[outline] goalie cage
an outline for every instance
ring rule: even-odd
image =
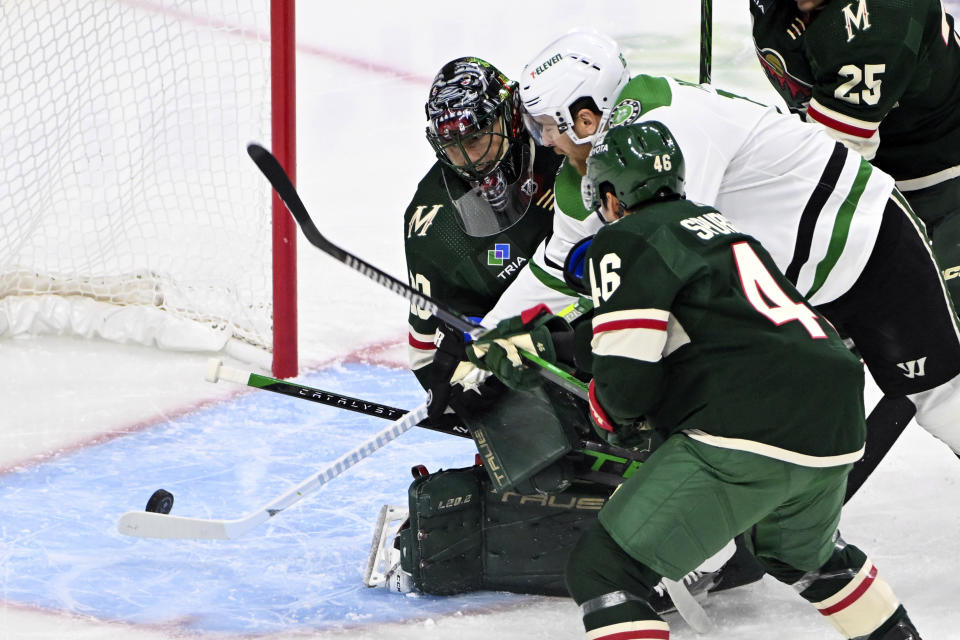
[[[286,167],[294,167],[293,1],[136,0],[102,3],[83,0],[40,0],[8,3],[0,14],[0,74],[5,91],[0,95],[0,138],[4,143],[0,190],[0,336],[67,334],[152,345],[166,349],[221,352],[272,369],[278,377],[296,376],[295,226],[279,200],[274,200],[274,240],[271,236],[271,192],[243,151],[251,138],[269,142]]]

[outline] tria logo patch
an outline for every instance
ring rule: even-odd
[[[561,60],[563,56],[559,53],[544,61],[540,64],[532,71],[530,73],[531,77],[535,78],[544,72],[549,68],[554,65]]]
[[[916,360],[912,360],[900,363],[896,365],[903,370],[906,377],[909,378],[921,377],[925,375],[925,365],[926,357],[923,357]]]
[[[502,266],[504,262],[510,259],[510,245],[505,243],[497,243],[493,250],[488,250],[487,264],[490,266]]]
[[[511,259],[511,248],[509,244],[505,243],[498,243],[494,245],[494,249],[488,250],[487,255],[487,265],[493,267],[501,267],[496,276],[499,280],[509,280],[517,274],[522,267],[528,260],[521,255]]]

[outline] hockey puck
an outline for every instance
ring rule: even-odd
[[[152,494],[147,503],[145,510],[148,512],[152,512],[164,514],[169,514],[172,508],[174,499],[173,494],[163,489],[159,489]]]

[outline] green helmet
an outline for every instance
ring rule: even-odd
[[[646,201],[668,195],[684,195],[684,162],[682,154],[673,136],[665,125],[656,121],[647,121],[634,124],[614,126],[607,130],[603,137],[596,140],[587,161],[587,172],[582,182],[582,196],[585,207],[591,211],[599,209],[601,204],[600,186],[608,182],[625,208],[630,209]]]

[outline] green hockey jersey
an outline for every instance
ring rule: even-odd
[[[816,313],[778,270],[761,245],[712,208],[678,200],[651,204],[599,231],[586,254],[595,311],[592,343],[595,392],[600,403],[615,420],[626,421],[642,417],[665,436],[679,432],[711,445],[748,451],[806,466],[832,466],[851,463],[861,457],[865,436],[862,365],[846,348],[830,324]]]
[[[440,163],[435,163],[420,183],[404,217],[405,250],[409,281],[412,286],[463,315],[482,318],[497,302],[553,227],[553,180],[561,158],[548,149],[536,147],[531,170],[525,171],[512,187],[518,200],[519,217],[486,234],[466,230],[472,219],[491,215],[490,207],[473,187]],[[411,367],[422,383],[435,353],[435,340],[439,321],[426,310],[411,305],[409,315],[409,358]]]
[[[753,38],[763,71],[790,109],[826,127],[833,136],[852,147],[895,178],[900,189],[907,191],[923,188],[960,175],[960,38],[954,28],[954,18],[945,12],[939,0],[831,0],[809,14],[798,11],[795,0],[750,0]]]

